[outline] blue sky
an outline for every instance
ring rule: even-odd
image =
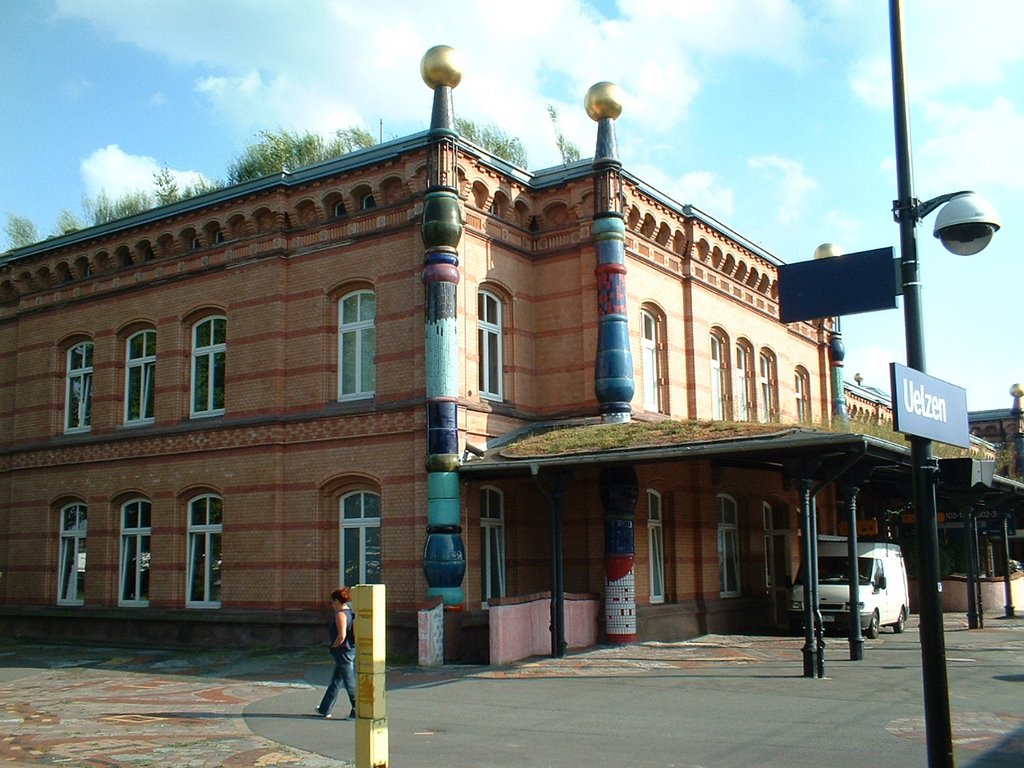
[[[809,259],[820,242],[836,242],[848,252],[899,245],[890,207],[896,195],[887,2],[879,0],[527,0],[509,3],[326,0],[1,0],[0,10],[0,216],[25,215],[46,236],[63,208],[81,215],[83,196],[151,187],[153,171],[166,166],[183,179],[223,178],[228,164],[261,129],[282,127],[323,132],[358,125],[389,140],[428,126],[432,95],[419,78],[419,60],[430,46],[443,43],[460,49],[464,77],[454,96],[458,115],[497,125],[524,141],[532,170],[560,162],[545,104],[557,106],[562,131],[590,156],[596,129],[581,107],[588,86],[603,79],[618,83],[628,97],[617,127],[620,155],[628,169],[677,201],[695,205],[786,262]],[[968,258],[949,255],[931,235],[934,214],[919,229],[929,374],[966,388],[971,409],[1010,407],[1009,386],[1024,378],[1017,286],[1024,241],[1024,127],[1024,5],[1015,0],[904,0],[904,24],[916,194],[921,200],[959,189],[976,189],[998,209],[1005,227],[982,254]],[[905,362],[902,309],[845,318],[846,374],[887,390],[889,361]]]

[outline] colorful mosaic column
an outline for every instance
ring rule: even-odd
[[[466,566],[461,527],[458,467],[458,400],[457,287],[459,279],[457,247],[462,236],[462,220],[457,188],[457,133],[455,129],[452,92],[461,79],[456,52],[448,46],[434,46],[424,56],[421,63],[421,74],[426,84],[435,91],[430,132],[428,179],[423,211],[422,234],[425,250],[422,278],[425,289],[425,354],[427,419],[427,525],[423,559],[424,573],[428,584],[427,595],[441,598],[446,610],[461,610],[464,600],[463,582]]]
[[[619,89],[613,83],[601,82],[589,88],[585,103],[587,114],[598,123],[597,143],[592,166],[594,170],[595,211],[592,231],[595,242],[598,309],[598,345],[595,366],[595,391],[604,423],[629,422],[634,391],[632,358],[630,349],[625,280],[625,228],[621,172],[621,163],[618,159],[614,123],[622,110]]]
[[[585,102],[587,114],[598,123],[597,143],[593,162],[595,211],[592,230],[595,241],[599,331],[595,370],[595,391],[604,423],[628,422],[631,417],[631,403],[634,393],[633,368],[629,336],[626,287],[624,197],[622,187],[621,164],[618,160],[614,122],[622,110],[619,89],[612,83],[602,82],[590,87]],[[605,624],[608,643],[632,643],[637,639],[634,567],[635,554],[634,533],[635,506],[638,493],[636,473],[632,467],[603,468],[600,478],[600,492],[605,524]]]
[[[634,533],[635,506],[638,495],[638,485],[636,473],[632,466],[603,468],[600,477],[600,493],[604,514],[605,540],[605,624],[608,643],[628,643],[637,641],[634,565],[635,556]]]
[[[832,414],[835,419],[843,423],[848,422],[848,414],[844,391],[844,372],[845,346],[843,342],[839,324],[839,318],[835,317],[833,321],[833,328],[830,334],[828,352],[831,376],[832,398]]]

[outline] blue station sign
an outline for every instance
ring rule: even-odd
[[[895,431],[965,448],[970,446],[966,394],[964,389],[896,363],[891,363],[892,406]]]

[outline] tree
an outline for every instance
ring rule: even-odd
[[[514,137],[510,137],[494,124],[482,125],[470,120],[456,117],[456,128],[459,134],[504,160],[521,168],[527,168],[527,153],[520,139]]]
[[[547,112],[553,126],[555,133],[557,146],[562,157],[563,163],[567,164],[575,162],[579,160],[581,155],[580,149],[577,145],[566,138],[560,128],[558,121],[558,114],[554,105],[549,103],[547,106]]]
[[[69,210],[65,208],[61,210],[58,215],[53,234],[56,236],[71,234],[88,226],[83,222]]]
[[[299,133],[280,128],[274,131],[262,131],[257,134],[259,140],[245,149],[228,167],[228,181],[233,184],[302,167],[341,156],[356,149],[372,146],[376,143],[371,133],[356,127],[336,131],[332,139],[326,140],[318,134],[310,132]]]
[[[153,207],[153,198],[145,191],[130,191],[113,201],[105,191],[101,190],[95,199],[87,196],[83,199],[83,209],[87,218],[91,219],[93,225],[99,225],[140,213]]]
[[[11,248],[19,248],[27,246],[37,242],[40,240],[37,229],[34,223],[26,217],[13,214],[8,214],[7,221],[5,229]]]

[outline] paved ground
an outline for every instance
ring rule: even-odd
[[[926,766],[917,627],[912,622],[907,633],[866,641],[865,660],[851,663],[844,639],[829,639],[825,679],[803,679],[799,638],[708,636],[685,642],[597,648],[559,660],[541,659],[505,667],[396,668],[388,673],[388,712],[391,765],[421,768],[475,766],[674,766],[678,768],[745,768],[763,766],[850,768],[873,765]],[[331,669],[324,649],[196,652],[30,645],[0,641],[0,764],[28,766],[308,766],[315,768],[353,765],[354,723],[311,717]],[[1024,767],[1024,619],[988,618],[984,630],[967,630],[962,617],[947,617],[946,642],[957,765],[961,768]]]

